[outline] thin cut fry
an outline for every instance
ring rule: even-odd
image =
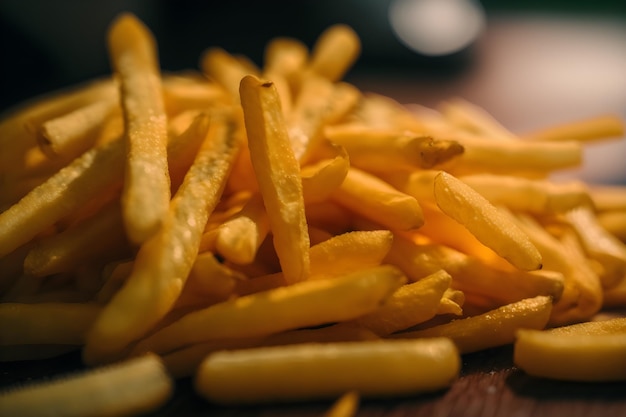
[[[272,83],[263,81],[253,76],[245,76],[241,82],[240,91],[250,154],[268,216],[276,250],[286,279],[291,283],[304,280],[309,274],[309,240],[304,207],[303,195],[298,163],[293,153],[280,108],[280,102],[275,88]]]
[[[130,240],[139,245],[156,232],[167,212],[170,198],[170,182],[167,155],[167,118],[165,112],[162,87],[155,42],[149,30],[132,14],[122,14],[112,24],[108,34],[108,45],[113,67],[120,80],[120,93],[125,122],[126,167],[122,200],[123,216],[127,233]]]
[[[342,78],[352,65],[360,53],[361,48],[360,39],[353,29],[346,25],[338,24],[327,28],[318,38],[312,50],[308,71],[322,76],[332,81],[336,81]]]
[[[606,115],[568,123],[562,125],[558,125],[546,128],[523,135],[523,139],[537,141],[567,141],[571,140],[584,141],[590,141],[621,137],[624,135],[625,128],[623,120],[616,116],[610,115]]]
[[[416,394],[441,389],[450,385],[458,375],[461,360],[453,344],[445,338],[426,340],[353,342],[322,344],[306,344],[213,353],[203,362],[195,378],[195,387],[198,393],[212,402],[223,404],[265,403],[270,402],[333,398],[350,390],[356,390],[362,395],[368,397],[381,397]]]
[[[434,184],[435,198],[442,211],[462,224],[481,242],[517,267],[523,270],[536,270],[542,267],[541,255],[522,231],[494,206],[478,193],[448,173],[442,172],[436,176]]]

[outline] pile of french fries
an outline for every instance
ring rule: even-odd
[[[340,398],[333,415],[354,415],[358,397],[404,396],[445,389],[459,376],[462,354],[515,343],[515,364],[531,375],[570,380],[626,380],[626,319],[618,317],[596,322],[599,312],[626,306],[626,187],[554,181],[552,173],[581,165],[586,142],[623,137],[625,124],[616,117],[603,116],[522,136],[510,132],[480,107],[461,99],[446,100],[438,108],[406,107],[385,96],[360,91],[341,79],[360,54],[360,40],[350,27],[335,25],[323,32],[311,49],[298,40],[278,37],[267,44],[262,67],[219,48],[209,48],[200,59],[201,71],[161,74],[155,38],[135,16],[125,13],[112,22],[107,37],[113,76],[27,102],[0,121],[0,359],[4,361],[48,359],[80,348],[86,367],[113,366],[0,396],[0,409],[12,415],[39,415],[40,410],[59,410],[60,415],[90,415],[91,406],[125,415],[156,409],[170,398],[173,378],[193,376],[197,392],[213,403],[234,404]]]

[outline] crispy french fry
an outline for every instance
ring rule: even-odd
[[[299,40],[293,38],[281,37],[276,37],[268,42],[264,51],[264,74],[269,75],[276,73],[283,75],[288,79],[292,79],[296,74],[302,71],[307,63],[309,56],[309,52],[307,46]]]
[[[414,170],[418,168],[429,169],[439,166],[457,157],[463,153],[463,147],[455,141],[434,139],[428,136],[411,133],[385,129],[376,130],[369,127],[353,127],[349,126],[344,128],[337,128],[327,131],[326,137],[330,140],[345,147],[349,154],[351,163],[355,166],[365,170],[380,171]]]
[[[392,229],[406,230],[417,229],[423,225],[423,214],[420,206],[416,199],[395,189],[390,185],[372,175],[351,166],[341,186],[335,190],[331,197],[337,203],[370,220]]]
[[[195,378],[195,388],[198,393],[212,402],[223,404],[232,404],[302,400],[335,397],[349,390],[356,390],[366,397],[383,397],[393,395],[406,395],[439,390],[448,386],[457,378],[460,366],[460,359],[453,344],[445,338],[426,340],[354,342],[323,344],[305,344],[213,353],[203,362]]]
[[[523,135],[523,139],[535,141],[567,141],[571,140],[584,141],[592,141],[610,138],[623,137],[625,128],[623,120],[616,116],[612,115],[600,116],[546,128]]]
[[[518,331],[514,349],[514,361],[516,365],[530,375],[546,378],[579,381],[615,381],[626,380],[626,357],[624,353],[626,349],[626,319],[622,318],[598,322],[590,322],[572,325],[545,331],[531,330],[522,330]]]
[[[301,175],[303,191],[303,199],[307,205],[313,203],[326,201],[330,196],[344,181],[350,166],[350,162],[348,154],[343,147],[328,143],[330,155],[325,158],[313,163],[308,164],[301,169]]]
[[[210,213],[217,204],[240,144],[233,121],[215,118],[208,127],[203,144],[183,183],[175,195],[162,228],[140,248],[131,274],[121,289],[106,306],[89,333],[83,354],[84,360],[88,363],[111,360],[132,342],[143,335],[170,311],[180,293],[196,257],[204,226]]]
[[[538,296],[503,306],[495,310],[479,315],[457,320],[444,324],[422,330],[411,331],[397,334],[396,337],[403,338],[446,337],[451,339],[456,345],[460,353],[464,354],[513,343],[518,329],[545,329],[550,316],[552,305],[551,298],[544,296]]]
[[[35,304],[13,303],[0,303],[0,345],[46,344],[77,345],[83,344],[86,332],[95,320],[102,307],[95,304],[79,303],[39,303]]]
[[[265,82],[253,76],[245,76],[241,82],[240,91],[250,154],[268,216],[276,251],[286,278],[290,283],[305,280],[309,273],[309,241],[298,161],[293,154],[280,108],[280,103],[276,90],[271,82]]]
[[[104,368],[84,372],[63,378],[56,378],[48,381],[37,383],[0,395],[0,410],[7,415],[30,417],[45,415],[62,415],[70,417],[82,417],[107,415],[130,416],[155,410],[164,404],[173,393],[173,381],[166,372],[159,358],[154,355],[148,355]]]
[[[134,16],[127,13],[119,16],[112,24],[108,33],[108,47],[113,67],[120,80],[120,94],[125,123],[125,135],[126,161],[122,200],[123,218],[129,239],[136,244],[140,244],[156,232],[167,212],[170,198],[170,181],[167,156],[167,118],[164,106],[162,87],[155,42],[148,28]]]
[[[239,86],[241,79],[250,74],[254,75],[258,75],[258,73],[253,72],[229,53],[223,49],[218,47],[213,47],[208,49],[203,53],[200,63],[202,70],[207,77],[216,81],[227,90],[234,104],[239,102]]]
[[[139,343],[133,351],[140,353],[147,351],[166,353],[187,345],[204,341],[262,336],[282,331],[352,319],[375,309],[396,289],[405,282],[405,278],[396,268],[385,266],[363,270],[332,280],[306,281],[216,304],[205,309],[192,312],[171,325],[153,334]]]
[[[436,176],[434,183],[434,193],[437,204],[442,211],[465,226],[481,242],[517,267],[523,270],[534,270],[541,269],[542,265],[541,255],[523,232],[500,211],[474,190],[446,172],[442,172]]]
[[[492,139],[516,139],[517,137],[500,123],[489,113],[484,108],[461,98],[457,97],[452,99],[443,101],[439,107],[440,113],[454,125],[473,134]]]
[[[371,330],[379,336],[385,336],[427,321],[436,315],[444,292],[449,288],[452,278],[446,271],[442,270],[414,282],[404,285],[394,292],[383,306],[373,312],[354,320],[355,323]]]

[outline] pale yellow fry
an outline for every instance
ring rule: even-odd
[[[238,264],[248,264],[253,261],[261,244],[269,232],[269,223],[263,200],[260,194],[254,194],[238,214],[234,217],[226,221],[218,227],[215,245],[216,249],[225,259]]]
[[[42,125],[39,144],[45,154],[53,158],[64,158],[73,159],[94,145],[102,128],[109,117],[119,110],[118,102],[119,98],[115,95],[109,98],[98,101],[80,108],[60,117],[47,121]]]
[[[264,65],[263,69],[265,74],[270,75],[275,73],[280,74],[290,79],[295,75],[304,69],[309,57],[309,52],[307,46],[299,40],[293,38],[281,37],[275,37],[266,44],[264,52]]]
[[[240,81],[246,76],[250,74],[255,75],[259,75],[255,72],[252,72],[235,57],[223,49],[218,47],[211,47],[205,51],[200,59],[200,65],[203,72],[206,76],[215,81],[225,88],[234,103],[239,103],[239,89]]]
[[[164,76],[162,81],[165,107],[168,115],[177,115],[192,109],[197,110],[203,109],[225,103],[227,99],[226,92],[221,86],[216,83],[212,83],[199,75],[193,74],[187,76],[182,74],[180,75],[174,75]]]
[[[285,278],[291,283],[303,280],[309,275],[309,242],[299,165],[293,153],[281,111],[279,98],[274,85],[270,82],[261,80],[253,76],[246,76],[241,81],[240,92],[251,160],[267,212],[276,252],[279,258]]]
[[[596,214],[597,221],[603,228],[614,236],[622,242],[626,244],[626,216],[624,215],[624,211],[618,210],[606,211]]]
[[[397,337],[404,338],[449,337],[456,345],[460,353],[464,354],[513,343],[517,331],[522,328],[527,329],[544,329],[548,322],[552,307],[552,302],[550,298],[545,296],[537,296],[504,306],[480,315],[465,318],[422,330],[398,333]]]
[[[590,267],[584,254],[577,245],[568,244],[568,240],[575,239],[570,233],[564,240],[559,240],[529,216],[517,213],[518,226],[522,228],[536,246],[540,250],[546,269],[561,272],[564,278],[564,285],[562,297],[555,303],[551,319],[551,325],[559,325],[570,324],[575,321],[588,320],[602,307],[602,287],[598,276]]]
[[[375,129],[386,129],[407,130],[418,134],[430,132],[428,125],[418,118],[414,112],[409,110],[406,106],[391,98],[380,94],[371,93],[367,93],[360,102],[358,107],[355,111],[355,116],[360,123]]]
[[[325,412],[324,417],[351,417],[355,416],[358,410],[360,397],[358,391],[349,391],[338,398],[333,404],[330,409]]]
[[[589,187],[590,194],[596,208],[599,212],[617,210],[626,211],[626,186],[616,186],[618,185],[610,186],[606,185],[602,186],[597,185]]]
[[[46,121],[65,114],[107,96],[115,93],[116,86],[110,78],[88,82],[71,88],[59,91],[31,100],[4,114],[0,120],[0,172],[21,171],[26,167],[26,161],[28,150],[37,149],[37,137],[40,126]]]
[[[0,303],[0,345],[50,344],[71,345],[83,345],[85,334],[95,320],[101,309],[98,305],[91,303],[49,303],[26,304],[22,303]]]
[[[328,157],[302,167],[301,174],[304,201],[307,205],[313,203],[326,201],[330,196],[344,181],[350,166],[350,157],[344,148],[327,142],[324,146],[328,147],[330,151]]]
[[[385,336],[427,321],[437,314],[443,295],[450,285],[452,278],[446,271],[442,270],[414,282],[404,285],[391,295],[384,305],[373,312],[354,320],[355,323],[371,330],[379,336]]]
[[[611,287],[623,279],[626,274],[626,245],[602,227],[597,218],[595,213],[589,206],[573,208],[564,215],[575,231],[585,253],[589,258],[597,260],[601,264],[603,271],[600,277],[604,287]],[[626,219],[626,211],[622,214]]]
[[[439,109],[442,115],[451,123],[459,128],[474,134],[483,136],[492,139],[517,139],[516,135],[506,128],[487,111],[483,108],[462,98],[456,97],[456,98],[444,101],[439,105]]]
[[[121,256],[130,250],[124,231],[119,203],[114,203],[83,222],[62,232],[40,240],[36,244],[29,252],[24,261],[24,272],[37,277],[42,277],[56,273],[71,272],[84,263],[102,256],[109,256],[110,260],[116,255]]]
[[[263,346],[273,346],[309,343],[322,343],[375,340],[380,338],[367,329],[342,323],[333,325],[310,329],[293,330],[261,337],[210,341],[191,345],[163,356],[163,360],[168,370],[175,377],[185,377],[194,375],[202,361],[210,354],[222,350],[230,350],[246,348],[253,348]]]
[[[361,45],[359,37],[353,29],[346,25],[342,24],[336,24],[323,31],[316,41],[313,47],[309,64],[307,70],[311,72],[322,76],[334,82],[340,80],[350,68],[357,58],[361,51]]]
[[[502,140],[498,141],[489,139],[462,137],[458,135],[453,135],[452,139],[457,140],[464,148],[463,156],[453,161],[450,167],[456,170],[464,170],[474,172],[513,173],[526,173],[545,174],[556,170],[577,167],[582,163],[582,145],[578,142],[573,141],[561,142],[529,142],[518,140]]]
[[[515,266],[523,270],[534,270],[541,269],[542,265],[541,255],[521,229],[504,214],[469,186],[446,172],[442,172],[436,176],[434,183],[434,193],[437,204],[443,212],[463,225],[480,241]]]
[[[140,337],[169,312],[180,294],[197,254],[202,234],[209,215],[217,204],[240,144],[240,137],[235,134],[235,127],[231,121],[216,118],[211,121],[203,144],[177,193],[172,200],[171,205],[162,227],[155,235],[142,245],[135,259],[133,270],[123,286],[106,306],[89,333],[83,356],[87,363],[109,360],[117,355],[133,341]]]
[[[524,211],[539,214],[561,213],[579,206],[594,206],[586,185],[579,181],[561,182],[531,179],[514,176],[486,174],[460,176],[459,179],[471,187],[493,204],[505,206],[515,211]]]
[[[126,160],[122,201],[123,217],[129,239],[136,244],[142,243],[156,232],[167,213],[170,197],[170,182],[167,155],[167,117],[165,112],[161,79],[155,41],[150,30],[132,14],[124,13],[114,20],[108,32],[108,47],[112,65],[120,83],[120,94],[125,123],[125,134]]]
[[[386,266],[363,270],[331,280],[306,281],[260,293],[245,296],[211,306],[205,309],[192,312],[170,325],[141,341],[134,350],[139,353],[149,351],[164,353],[195,343],[213,340],[262,336],[287,330],[348,320],[372,311],[388,298],[397,288],[405,282],[405,277],[395,268]]]
[[[453,314],[451,315],[461,316],[463,313],[463,307],[462,307],[465,302],[465,294],[461,291],[448,288],[444,293],[440,301],[436,314],[438,315]]]
[[[416,229],[422,226],[424,220],[422,210],[417,200],[413,197],[399,191],[377,177],[351,166],[341,186],[335,190],[331,197],[337,203],[370,220],[392,229],[407,230]]]
[[[610,138],[618,138],[623,137],[625,128],[623,120],[619,117],[611,115],[604,115],[553,126],[523,135],[523,139],[537,141],[568,141],[572,140],[583,141],[592,141]]]
[[[344,274],[362,268],[366,268],[380,265],[392,247],[393,237],[392,232],[385,230],[375,230],[371,231],[354,231],[338,235],[311,247],[310,251],[311,267],[311,279],[315,279]]]
[[[426,340],[353,342],[341,342],[325,344],[304,344],[213,353],[202,363],[195,379],[195,388],[198,393],[212,402],[223,404],[235,404],[335,398],[349,390],[355,390],[365,397],[392,397],[409,395],[438,390],[449,386],[459,376],[460,358],[454,346],[447,338]]]
[[[626,319],[622,318],[599,322],[585,323],[544,331],[519,330],[517,334],[517,339],[514,346],[514,361],[516,365],[530,375],[546,378],[579,381],[626,381]]]
[[[4,415],[28,417],[57,416],[76,417],[105,416],[131,416],[151,412],[166,403],[173,393],[174,383],[157,356],[149,355],[144,357],[133,359],[104,368],[85,371],[77,374],[36,383],[0,395],[0,409]]]
[[[349,154],[351,163],[355,166],[367,170],[382,171],[413,170],[417,168],[428,169],[441,165],[463,154],[464,148],[455,141],[434,139],[428,136],[408,132],[404,132],[393,129],[375,129],[365,126],[347,126],[327,130],[326,137],[330,140],[345,147]]]

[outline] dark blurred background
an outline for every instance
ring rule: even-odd
[[[208,46],[220,46],[232,53],[245,54],[260,65],[265,43],[276,35],[296,37],[311,46],[323,29],[335,23],[348,23],[359,33],[363,46],[362,56],[346,78],[362,89],[388,95],[402,102],[436,106],[439,101],[454,96],[461,96],[484,107],[510,129],[522,132],[561,122],[608,113],[626,116],[626,0],[565,1],[515,0],[316,0],[286,1],[114,0],[104,1],[72,0],[0,0],[0,112],[29,97],[110,73],[104,35],[110,22],[121,11],[132,11],[150,27],[158,41],[161,67],[166,71],[197,68],[200,55]],[[626,183],[626,140],[591,145],[584,169],[562,175],[576,176],[593,182]]]

